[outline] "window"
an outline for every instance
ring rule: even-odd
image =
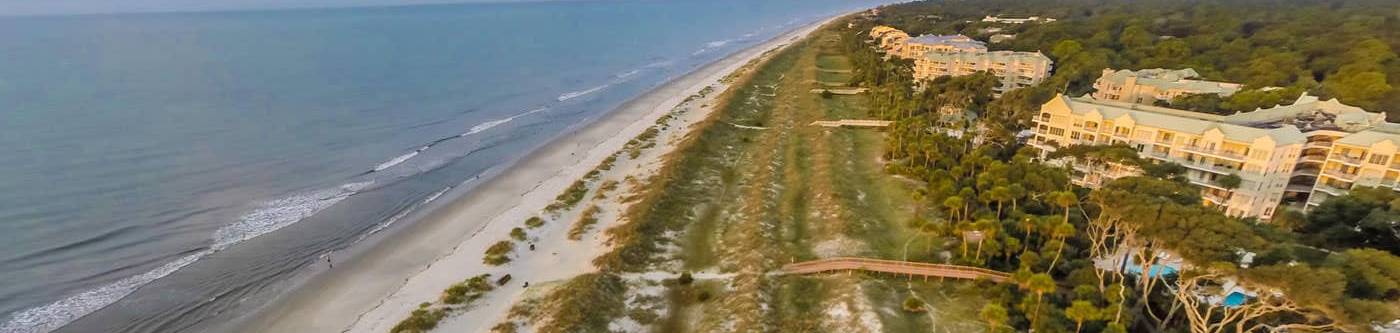
[[[1072,139],[1076,139],[1076,140],[1080,138],[1080,133],[1076,131],[1077,132],[1071,132],[1070,138]]]
[[[1130,132],[1128,128],[1119,126],[1121,127],[1115,127],[1115,135],[1122,136],[1128,136]]]
[[[1049,130],[1051,135],[1059,136],[1063,136],[1064,134],[1064,129],[1060,128],[1053,128],[1053,127]]]
[[[1385,165],[1389,161],[1390,155],[1371,155],[1367,162],[1372,163],[1370,164]]]

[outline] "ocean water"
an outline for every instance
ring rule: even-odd
[[[375,231],[390,230],[448,193],[467,191],[482,175],[603,114],[624,101],[696,67],[816,19],[882,2],[866,0],[700,0],[692,1],[574,1],[266,11],[27,17],[0,18],[0,280],[0,332],[146,332],[203,331],[221,325],[285,289],[288,281],[314,272],[327,253],[349,249]]]

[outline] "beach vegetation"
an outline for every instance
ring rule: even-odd
[[[509,255],[512,253],[515,247],[515,243],[508,241],[500,241],[491,246],[485,251],[485,255],[483,259],[484,263],[495,266],[504,264],[510,262],[511,259]]]
[[[618,275],[596,272],[576,276],[553,290],[529,310],[528,315],[536,324],[535,331],[542,333],[590,332],[609,332],[608,326],[614,319],[624,315],[626,283]]]
[[[430,331],[437,327],[440,321],[451,314],[465,309],[472,302],[479,299],[495,288],[490,283],[490,274],[481,274],[452,285],[443,291],[439,298],[440,306],[430,302],[420,303],[417,309],[413,310],[408,317],[397,323],[390,331],[394,333],[420,333]]]
[[[927,312],[928,310],[924,301],[918,298],[912,296],[908,296],[902,303],[902,309],[907,312],[916,313]]]
[[[540,227],[545,224],[545,220],[537,216],[532,216],[523,223],[531,229]]]
[[[447,310],[440,308],[419,308],[412,311],[409,317],[401,321],[391,328],[391,333],[423,333],[428,332],[437,327],[438,323],[447,316]]]
[[[510,232],[510,237],[517,241],[522,241],[526,240],[527,236],[528,236],[524,229],[519,227],[514,227]]]
[[[444,290],[439,300],[441,303],[452,305],[458,305],[470,302],[479,298],[484,294],[494,289],[489,280],[491,274],[482,274],[455,284]]]
[[[497,324],[491,328],[491,333],[514,333],[518,332],[518,325],[513,321],[506,321]]]
[[[567,237],[571,240],[581,240],[583,235],[587,233],[599,220],[598,216],[601,212],[601,207],[594,205],[584,210],[577,221],[572,226]]]
[[[575,182],[556,198],[555,202],[546,207],[546,211],[552,213],[557,213],[574,206],[584,199],[589,189],[587,180],[581,179]]]
[[[601,183],[594,197],[596,199],[602,199],[607,198],[609,192],[616,190],[619,184],[619,182],[615,180],[608,180]]]

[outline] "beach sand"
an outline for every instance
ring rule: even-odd
[[[513,281],[475,302],[468,312],[446,319],[439,328],[444,331],[486,331],[502,319],[514,301],[530,290],[521,286],[527,280],[538,286],[595,270],[590,261],[608,248],[600,232],[619,222],[617,217],[626,206],[618,200],[632,189],[626,183],[603,199],[588,199],[539,229],[529,231],[535,252],[518,243],[513,262],[500,267],[482,265],[482,252],[495,241],[508,240],[510,230],[532,216],[542,216],[541,211],[576,180],[581,179],[601,162],[624,148],[630,140],[654,125],[658,119],[669,114],[675,115],[654,146],[635,158],[627,158],[600,176],[600,180],[643,179],[661,165],[661,159],[711,111],[712,103],[725,86],[724,78],[760,56],[797,41],[834,18],[806,25],[702,67],[631,100],[592,124],[559,138],[491,177],[455,200],[435,210],[417,222],[357,252],[361,254],[337,263],[333,270],[309,281],[259,311],[236,330],[251,332],[385,332],[423,302],[434,302],[445,287],[477,274],[512,274]],[[578,212],[590,204],[603,209],[601,222],[577,242],[565,238]],[[708,87],[713,91],[701,99],[686,101]]]

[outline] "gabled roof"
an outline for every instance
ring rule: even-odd
[[[1307,137],[1295,127],[1289,126],[1274,128],[1260,128],[1240,125],[1224,122],[1224,117],[1215,115],[1151,106],[1095,100],[1090,98],[1071,98],[1061,94],[1048,103],[1063,103],[1072,113],[1082,115],[1097,114],[1106,119],[1116,119],[1122,117],[1133,119],[1136,123],[1175,131],[1200,135],[1212,130],[1218,130],[1226,138],[1233,141],[1251,143],[1258,139],[1266,137],[1276,143],[1283,144],[1304,143]]]

